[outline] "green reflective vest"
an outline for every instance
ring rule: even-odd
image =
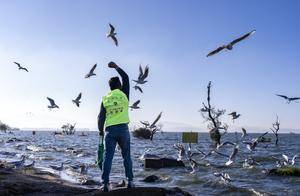
[[[102,101],[103,105],[106,110],[106,112],[105,127],[109,127],[109,126],[127,123],[129,123],[129,113],[128,115],[129,102],[127,97],[121,90],[117,89],[110,91],[110,93],[106,96],[104,96]]]

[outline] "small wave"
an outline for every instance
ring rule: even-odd
[[[27,150],[35,152],[39,152],[44,151],[44,149],[40,147],[32,145],[30,145],[26,147],[26,151]]]
[[[231,185],[227,187],[227,189],[219,193],[221,195],[250,195],[263,196],[267,196],[272,195],[272,194],[264,192],[261,192],[252,188],[237,187],[232,185]]]

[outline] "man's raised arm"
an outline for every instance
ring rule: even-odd
[[[115,68],[117,72],[118,72],[122,79],[122,89],[121,89],[126,95],[129,101],[129,93],[130,89],[129,78],[126,72],[113,62],[111,62],[107,65],[111,68]]]

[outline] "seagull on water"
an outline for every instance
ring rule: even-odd
[[[60,163],[62,164],[59,166],[53,165],[49,165],[51,169],[52,168],[53,170],[62,171],[64,167],[64,163]]]
[[[262,137],[268,133],[269,132],[265,132],[265,133],[258,137],[253,139],[250,141],[243,141],[242,143],[246,144],[248,149],[252,152],[253,151],[254,151],[259,142],[259,141]]]
[[[149,69],[148,64],[145,68],[143,72],[143,70],[141,64],[139,67],[139,72],[140,72],[137,80],[132,80],[138,84],[144,84],[148,81],[144,80],[148,77],[149,71]]]
[[[29,165],[24,165],[25,170],[26,169],[29,169],[33,167],[35,163],[35,160],[33,160],[32,163],[28,164]]]
[[[130,110],[136,109],[140,109],[140,107],[138,106],[140,102],[140,100],[139,100],[135,102],[130,106],[128,106],[132,109]]]
[[[25,159],[26,159],[25,155],[22,155],[21,158],[21,160],[8,163],[14,165],[15,168],[19,168],[23,167],[24,163],[25,163]]]
[[[216,172],[215,171],[214,176],[222,178],[220,179],[226,183],[228,183],[232,180],[231,179],[228,173],[222,173]]]
[[[81,102],[80,100],[82,96],[82,93],[80,93],[75,100],[72,100],[73,103],[77,105],[77,107],[79,107]]]
[[[27,72],[28,72],[28,69],[24,67],[21,66],[20,63],[16,62],[13,63],[17,65],[19,70],[23,70]]]
[[[117,47],[118,45],[118,41],[116,37],[117,33],[116,34],[115,29],[113,25],[109,23],[110,30],[108,34],[107,35],[106,34],[107,38],[111,38],[114,42]]]
[[[95,68],[96,70],[97,64],[98,63],[94,64],[92,68],[91,69],[88,74],[86,74],[85,78],[90,78],[92,76],[96,76],[96,74],[94,72]]]
[[[55,101],[51,98],[47,97],[48,101],[49,99],[50,105],[48,107],[50,110],[54,108],[59,108],[59,106],[55,104]]]
[[[207,53],[207,57],[214,55],[225,49],[230,50],[234,49],[233,48],[233,44],[234,45],[239,42],[247,38],[252,35],[257,31],[255,30],[252,31],[234,40],[228,44],[227,45],[223,45],[219,47],[215,50],[211,51],[208,55]]]
[[[133,88],[136,90],[139,90],[142,94],[143,92],[143,91],[141,87],[137,85],[136,84]]]
[[[288,105],[289,104],[293,101],[299,100],[300,98],[300,97],[288,97],[284,95],[277,94],[275,95],[283,98],[287,101]]]
[[[80,174],[87,174],[88,170],[88,166],[85,164],[81,164],[80,167]]]

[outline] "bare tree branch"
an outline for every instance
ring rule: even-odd
[[[280,129],[280,123],[278,117],[278,115],[277,115],[275,123],[272,124],[272,128],[269,129],[274,133],[274,134],[276,138],[275,144],[278,145],[279,138],[279,134],[278,133]]]
[[[203,107],[200,109],[202,117],[204,118],[205,122],[208,122],[207,128],[211,130],[209,131],[211,139],[215,142],[215,145],[220,144],[220,142],[221,136],[225,134],[228,128],[228,125],[224,124],[224,125],[220,122],[219,118],[223,115],[224,115],[226,111],[223,109],[215,109],[211,104],[211,81],[209,81],[207,88],[207,103],[202,103]],[[219,130],[221,130],[222,129],[226,131],[221,135]]]

